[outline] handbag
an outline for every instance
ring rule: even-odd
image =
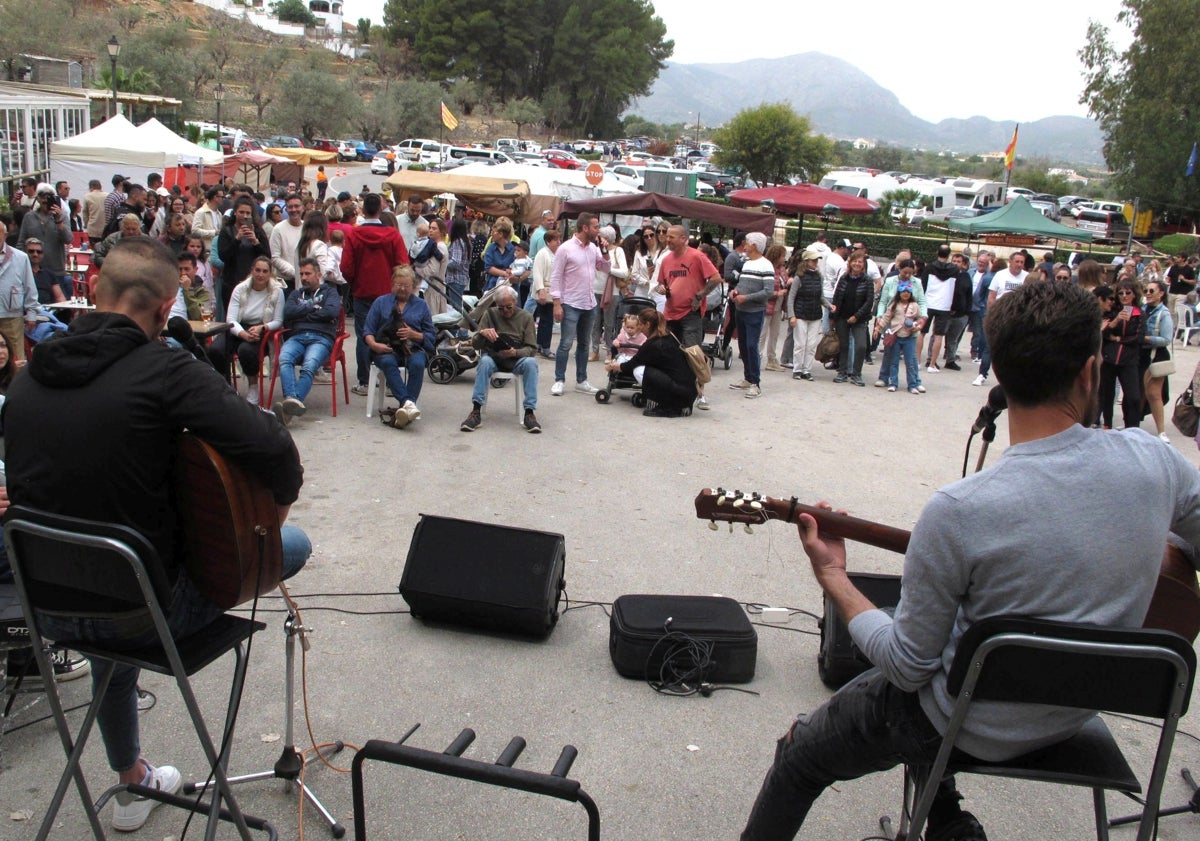
[[[840,352],[840,343],[835,329],[831,327],[821,338],[818,343],[815,353],[815,358],[818,362],[825,363],[836,359]]]
[[[1190,385],[1187,390],[1177,398],[1171,420],[1173,424],[1181,433],[1190,438],[1195,437],[1200,426],[1200,409],[1193,405],[1194,390]]]
[[[1176,369],[1173,356],[1174,336],[1172,336],[1168,358],[1160,361],[1151,362],[1148,371],[1151,378],[1161,378],[1175,373]],[[1157,317],[1154,326],[1157,327]]]
[[[712,377],[709,360],[701,345],[683,346],[680,341],[680,347],[686,356],[689,366],[696,378],[697,385],[701,386],[711,381]]]
[[[883,334],[882,343],[884,348],[891,348],[895,343],[898,337],[896,333],[892,331],[888,331]]]

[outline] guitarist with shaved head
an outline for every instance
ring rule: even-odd
[[[182,566],[175,540],[177,520],[172,482],[180,436],[185,428],[267,485],[283,522],[301,487],[303,471],[292,438],[276,417],[244,402],[211,366],[158,340],[179,290],[176,259],[166,247],[145,236],[123,238],[109,253],[96,285],[97,311],[78,316],[62,336],[39,345],[34,359],[10,387],[3,415],[11,503],[58,514],[130,526],[154,546],[174,591],[163,605],[173,635],[178,639],[202,629],[223,611],[200,592]],[[174,793],[181,784],[180,772],[169,765],[153,766],[140,755],[137,701],[138,669],[118,664],[99,710],[98,723],[110,766],[124,783],[140,783]],[[156,640],[147,617],[80,621],[58,617],[42,618],[42,629],[56,639],[86,639],[114,646],[138,647]],[[122,791],[115,799],[113,828],[128,832],[142,827],[156,803]],[[282,526],[283,578],[295,574],[306,562],[312,546],[300,528]],[[86,605],[61,605],[64,610],[83,609],[92,614],[105,611],[93,601]]]

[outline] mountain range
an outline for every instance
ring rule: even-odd
[[[852,140],[862,138],[884,144],[969,154],[1002,151],[1011,138],[1014,123],[975,116],[932,123],[914,116],[895,95],[848,62],[816,51],[786,57],[726,63],[682,64],[669,62],[655,81],[650,94],[635,101],[627,111],[658,123],[687,122],[699,114],[705,125],[718,126],[745,108],[762,102],[790,102],[797,112],[809,116],[813,129],[838,139]],[[1103,166],[1103,137],[1099,125],[1091,119],[1071,116],[1055,116],[1021,124],[1019,152],[1022,157],[1045,157],[1056,163]]]

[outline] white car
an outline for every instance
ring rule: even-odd
[[[549,162],[540,154],[530,152],[515,151],[506,153],[518,163],[528,165],[549,168]]]
[[[618,163],[609,165],[606,172],[619,181],[627,185],[638,189],[642,189],[644,184],[644,168],[640,168]]]
[[[376,154],[372,159],[370,165],[370,172],[373,174],[381,174],[386,175],[388,171],[388,162],[386,156],[386,149]],[[397,167],[401,160],[397,155]]]

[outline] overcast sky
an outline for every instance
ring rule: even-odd
[[[676,45],[671,62],[706,63],[783,56],[812,51],[833,55],[852,63],[894,94],[916,116],[934,122],[945,118],[983,115],[996,120],[1027,121],[1060,114],[1086,116],[1086,109],[1077,102],[1082,86],[1082,66],[1077,55],[1085,40],[1089,17],[1108,25],[1120,50],[1131,38],[1116,22],[1121,0],[1003,0],[994,4],[970,0],[918,0],[909,3],[884,0],[843,0],[834,4],[809,0],[757,0],[743,7],[735,4],[708,5],[692,0],[654,0],[653,4]],[[383,0],[345,0],[347,20],[368,17],[381,24]]]

